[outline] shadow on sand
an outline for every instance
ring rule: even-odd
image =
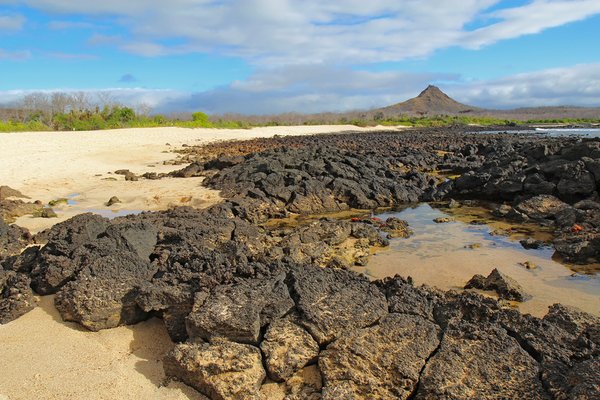
[[[208,398],[202,395],[192,388],[180,382],[171,381],[167,379],[164,373],[162,360],[165,354],[172,349],[174,345],[170,338],[162,321],[158,318],[151,318],[151,319],[140,323],[136,325],[127,327],[133,333],[133,339],[130,345],[130,350],[131,354],[140,359],[135,365],[135,369],[158,387],[167,387],[174,390],[178,390],[190,400],[208,400]]]

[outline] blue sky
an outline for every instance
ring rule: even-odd
[[[427,84],[434,83],[458,100],[479,106],[498,108],[568,104],[600,107],[600,0],[540,0],[524,1],[464,0],[458,3],[439,0],[342,0],[329,4],[316,0],[174,0],[167,3],[159,0],[103,0],[0,0],[0,102],[10,103],[33,91],[86,91],[91,98],[101,91],[128,105],[146,104],[158,111],[202,110],[212,113],[234,112],[258,113],[338,111],[376,107],[398,102],[418,94]]]

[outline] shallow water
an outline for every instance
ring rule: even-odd
[[[494,221],[481,224],[485,209],[478,207],[460,207],[456,209],[435,209],[426,203],[396,212],[386,212],[377,216],[383,219],[393,216],[406,220],[415,234],[407,239],[392,239],[389,248],[377,251],[365,267],[355,267],[355,271],[364,273],[374,279],[395,275],[412,276],[416,284],[427,284],[444,290],[461,289],[474,274],[488,275],[494,267],[518,281],[533,298],[519,305],[521,311],[543,317],[549,305],[559,302],[600,316],[600,278],[598,265],[580,269],[589,273],[579,273],[554,258],[554,249],[549,246],[539,249],[524,250],[518,240],[528,237],[544,240],[551,238],[547,230],[530,230],[528,226],[513,226],[501,221]],[[432,220],[439,217],[456,218],[453,222],[438,224]],[[519,263],[532,262],[537,268],[529,270]],[[508,228],[513,228],[508,237],[497,232],[504,234]],[[476,225],[468,223],[474,219],[478,221]]]
[[[143,212],[143,210],[132,210],[124,209],[118,210],[100,209],[96,209],[88,208],[83,212],[88,212],[96,214],[106,218],[113,219],[118,217],[122,217],[130,215],[135,215],[139,214]]]
[[[551,137],[569,137],[573,136],[577,137],[594,138],[600,138],[600,128],[536,128],[532,129],[523,130],[515,131],[510,131],[515,133],[534,134],[546,136]],[[507,131],[496,130],[491,131],[482,131],[477,133],[487,134],[492,133],[504,133]]]

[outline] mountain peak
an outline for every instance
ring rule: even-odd
[[[418,97],[435,96],[433,97],[442,96],[448,98],[449,98],[443,91],[436,86],[432,85],[428,85],[427,88],[422,91],[417,97]]]
[[[452,114],[468,112],[476,108],[458,102],[451,98],[436,86],[432,85],[428,85],[418,96],[407,101],[384,108],[383,110],[394,113],[399,114],[405,113],[422,115],[427,114]]]

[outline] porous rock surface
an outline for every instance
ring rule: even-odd
[[[12,271],[7,271],[0,269],[0,325],[7,323],[25,314],[31,310],[36,306],[36,302],[33,296],[33,293],[30,287],[30,281],[27,275]]]
[[[420,378],[420,373],[426,361],[439,344],[440,328],[434,323],[416,315],[390,313],[376,326],[352,331],[332,343],[319,357],[319,364],[324,380],[323,399],[354,398],[385,398],[406,399],[414,392]]]
[[[318,344],[307,331],[292,320],[288,319],[278,319],[269,325],[268,329],[260,346],[265,358],[265,363],[269,376],[276,381],[284,381],[290,378],[309,363],[317,359],[320,350]]]
[[[165,372],[170,376],[176,376],[184,382],[215,400],[244,399],[259,399],[258,393],[265,377],[265,372],[262,365],[262,357],[259,349],[249,345],[232,342],[220,339],[210,343],[187,343],[177,345],[163,360]]]

